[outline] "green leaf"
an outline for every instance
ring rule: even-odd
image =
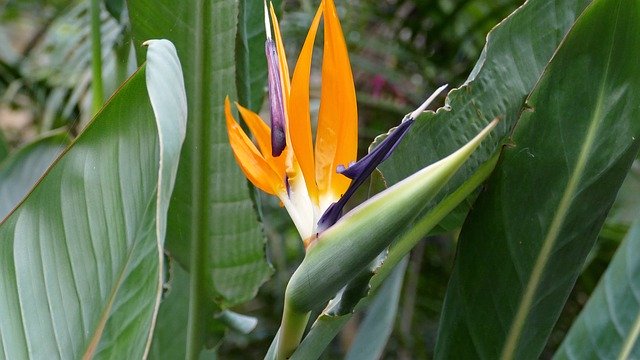
[[[0,164],[0,203],[0,219],[6,217],[13,208],[24,198],[53,161],[66,147],[71,141],[65,132],[57,132],[43,137],[18,150],[12,154]]]
[[[316,320],[310,330],[296,350],[294,354],[290,358],[290,360],[307,360],[316,359],[320,357],[324,350],[331,342],[353,315],[352,313],[341,315],[330,315],[323,312]],[[275,351],[272,357],[266,356],[264,360],[270,360],[275,359]]]
[[[195,358],[207,339],[207,319],[212,319],[217,311],[251,299],[271,272],[265,256],[265,242],[251,196],[250,188],[235,160],[228,143],[222,103],[226,95],[236,101],[236,61],[235,57],[238,10],[238,2],[231,0],[214,1],[132,0],[128,2],[134,42],[138,44],[149,38],[167,37],[175,44],[183,65],[188,102],[189,116],[186,140],[181,157],[175,189],[171,202],[166,245],[171,255],[190,273],[189,350],[186,357]]]
[[[486,141],[438,196],[433,199],[425,211],[439,203],[443,198],[457,189],[484,163],[496,153],[518,119],[526,96],[530,93],[548,62],[566,33],[590,0],[579,0],[550,2],[545,0],[529,0],[492,30],[487,37],[487,43],[477,63],[465,83],[448,94],[446,106],[435,113],[427,113],[418,119],[403,141],[388,160],[380,167],[390,186],[452,152],[470,139],[493,118],[500,117],[503,121],[493,133],[490,141]],[[460,226],[473,202],[473,196],[441,222],[439,232],[455,229]]]
[[[505,148],[501,161],[467,219],[460,236],[457,257],[446,297],[436,350],[436,359],[465,358],[505,359],[538,358],[570,292],[640,145],[640,107],[629,105],[640,103],[640,71],[636,60],[640,55],[640,3],[634,0],[597,0],[585,10],[559,48],[527,102],[527,106],[514,131],[511,145]]]
[[[640,259],[637,255],[637,250],[640,246],[640,220],[632,228],[619,248],[601,280],[584,308],[570,330],[554,358],[559,360],[566,359],[634,359],[640,357],[640,344],[638,340],[640,333],[640,302],[637,295],[640,291],[638,287],[640,276]]]
[[[149,355],[149,359],[186,359],[188,319],[189,311],[189,275],[180,265],[171,260],[168,273],[169,275],[165,287],[165,294],[160,305],[158,313]],[[209,329],[209,341],[208,346],[212,348],[219,344],[223,337],[225,332],[225,327],[221,322],[212,320],[209,324],[214,328]],[[201,357],[206,353],[203,350]]]
[[[345,358],[347,360],[358,360],[381,359],[388,339],[392,332],[394,327],[404,277],[409,257],[405,257],[403,261],[394,269],[391,275],[385,282],[376,295],[368,310],[364,320],[360,325],[356,337]]]
[[[186,355],[187,327],[188,319],[189,299],[188,295],[189,291],[189,274],[176,263],[171,260],[168,271],[169,275],[165,285],[165,293],[160,304],[149,354],[149,359],[184,359]]]
[[[162,103],[169,107],[185,101],[179,66],[172,45],[165,41],[157,41],[150,46],[147,72],[148,96],[144,70],[138,71],[105,106],[95,119],[58,160],[20,206],[0,226],[0,338],[0,354],[6,359],[39,358],[116,358],[121,357],[142,358],[146,352],[161,290],[161,249],[168,202],[184,130],[184,117],[176,117],[177,108],[163,114]]]

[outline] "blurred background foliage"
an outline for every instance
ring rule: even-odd
[[[445,82],[456,88],[464,82],[480,54],[488,31],[521,4],[522,0],[389,0],[375,1],[336,1],[349,49],[357,90],[360,127],[360,152],[365,153],[373,138],[399,123],[403,115],[425,99],[426,95]],[[89,12],[89,1],[49,0],[6,0],[0,3],[0,159],[38,136],[62,128],[72,135],[76,135],[91,117],[91,66]],[[432,356],[440,312],[456,249],[456,233],[426,238],[413,250],[405,279],[396,326],[387,346],[385,358],[404,359],[426,359]],[[255,299],[236,310],[260,318],[258,328],[248,335],[231,333],[218,351],[221,359],[261,358],[279,324],[285,284],[304,254],[297,232],[274,198],[256,194],[261,210],[269,245],[270,260],[277,271]],[[640,164],[636,163],[622,189],[599,241],[558,322],[543,357],[550,357],[587,299],[627,230],[633,215],[639,214],[637,196],[640,192]],[[126,8],[119,14],[105,8],[101,13],[103,66],[106,96],[112,93],[135,69]],[[284,0],[282,4],[281,24],[292,69],[317,5],[313,0]],[[356,316],[325,354],[325,358],[335,358],[347,348],[353,339],[360,316]],[[318,108],[322,40],[320,34],[314,55],[315,76],[312,85],[312,107]]]
[[[88,1],[63,1],[11,0],[0,5],[0,127],[9,145],[14,148],[25,143],[37,135],[59,128],[65,128],[74,135],[91,119],[91,57],[90,14]],[[110,94],[136,69],[128,37],[126,17],[116,21],[105,9],[101,14],[102,51],[105,94]]]

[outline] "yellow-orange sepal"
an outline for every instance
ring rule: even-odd
[[[270,164],[259,151],[240,126],[232,115],[229,98],[225,97],[225,113],[228,137],[236,160],[245,175],[254,185],[267,193],[278,196],[286,191],[285,181],[284,176],[280,176],[275,168],[279,167],[274,163]],[[250,115],[250,113],[257,116],[246,109],[242,108],[243,118],[255,128],[254,134],[260,145],[263,141],[264,131],[252,116],[244,117],[245,114]],[[270,154],[270,144],[268,144],[268,149]],[[269,138],[271,133],[266,133]],[[258,122],[263,122],[258,118]]]

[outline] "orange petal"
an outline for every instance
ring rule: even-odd
[[[317,203],[317,186],[315,181],[315,177],[313,149],[311,131],[309,95],[310,75],[313,50],[314,43],[319,23],[323,10],[323,4],[321,3],[311,25],[295,67],[291,87],[290,100],[288,109],[289,117],[289,129],[291,136],[291,143],[296,157],[300,165],[310,197]]]
[[[284,176],[285,172],[285,168],[284,161],[286,156],[272,157],[271,130],[261,118],[254,112],[236,103],[238,109],[241,116],[249,128],[249,129],[256,140],[263,156],[277,174]]]
[[[231,113],[230,103],[227,96],[225,99],[225,111],[227,131],[232,149],[237,162],[248,179],[257,187],[269,194],[277,195],[285,191],[284,179],[281,179],[258,151],[255,146],[247,136],[238,124]]]
[[[357,159],[357,107],[354,83],[345,41],[333,0],[325,0],[324,25],[324,51],[323,56],[321,98],[315,148],[315,161],[316,179],[320,194],[336,199],[344,193],[349,186],[350,180],[336,172],[337,165],[347,165]]]

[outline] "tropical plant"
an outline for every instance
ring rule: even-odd
[[[640,357],[640,304],[635,296],[639,261],[633,255],[640,238],[639,160],[640,136],[640,2],[633,0],[529,0],[490,31],[477,63],[461,85],[456,80],[466,66],[444,72],[454,86],[436,112],[426,110],[444,89],[438,79],[426,82],[433,93],[426,101],[416,94],[402,98],[409,114],[383,126],[397,126],[378,136],[358,162],[358,110],[365,105],[365,118],[377,112],[375,95],[358,104],[356,88],[375,65],[355,31],[363,16],[390,8],[330,1],[304,2],[280,28],[281,5],[252,1],[95,0],[76,4],[51,24],[31,54],[52,54],[54,61],[31,72],[41,59],[28,54],[0,55],[1,89],[13,107],[20,92],[32,104],[55,101],[49,111],[35,111],[40,136],[18,150],[3,141],[0,150],[0,334],[0,358],[225,358],[310,359],[323,358],[372,359],[383,358],[395,325],[402,298],[415,300],[428,294],[403,292],[403,282],[422,281],[408,256],[427,236],[442,236],[458,248],[442,304],[436,308],[439,324],[432,348],[413,357],[507,359],[539,357],[621,359]],[[446,49],[448,20],[473,15],[459,34],[474,33],[460,48],[464,64],[491,16],[511,8],[510,1],[483,7],[481,1],[440,2],[432,23],[414,21],[427,18],[419,5],[400,1],[389,29],[410,29],[410,41],[401,39],[389,47],[396,56],[416,57],[430,49]],[[607,269],[577,319],[562,314],[575,284],[597,262]],[[87,23],[71,42],[57,42],[55,30],[81,20]],[[419,60],[423,79],[440,67],[439,59]],[[286,39],[299,22],[309,29],[301,43]],[[353,336],[345,350],[330,346],[340,331]],[[130,75],[103,105],[104,81],[117,84]],[[362,12],[343,30],[340,18],[351,11]],[[134,48],[138,69],[130,74],[128,50]],[[72,118],[99,110],[86,126]],[[439,39],[424,46],[425,31]],[[73,62],[60,61],[59,54],[72,54]],[[400,324],[401,334],[412,329]]]

